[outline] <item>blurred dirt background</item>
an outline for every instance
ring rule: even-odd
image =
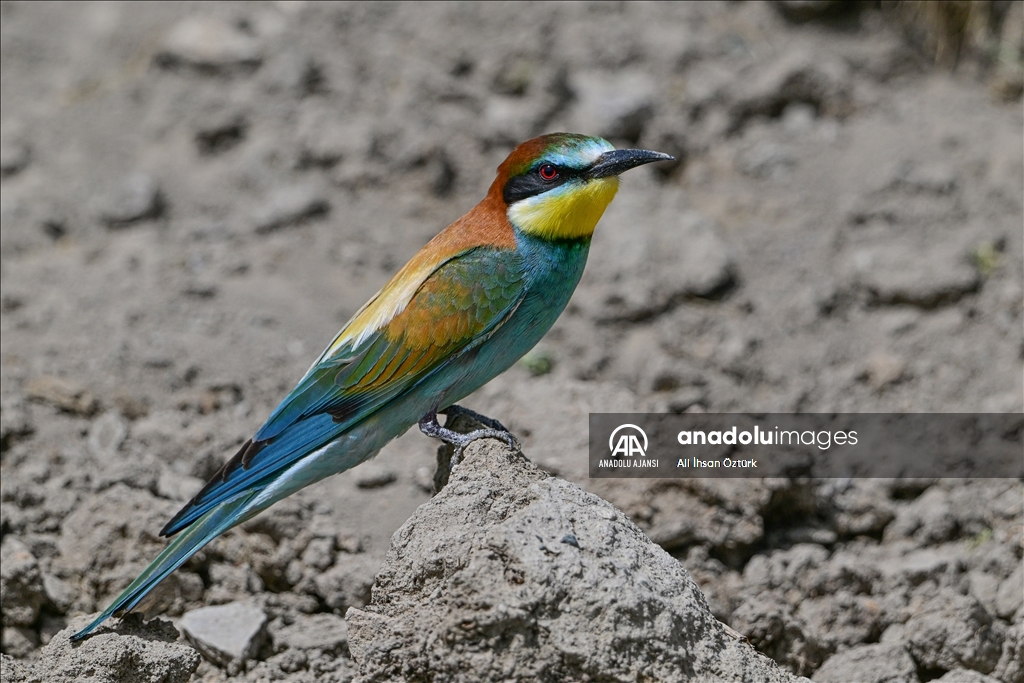
[[[74,617],[100,609],[159,552],[158,529],[259,425],[345,320],[425,242],[482,197],[499,162],[519,140],[561,129],[673,153],[678,164],[630,172],[595,235],[587,272],[567,312],[532,354],[464,403],[509,425],[534,463],[613,502],[695,576],[716,615],[786,669],[822,681],[1024,681],[1024,491],[1020,481],[588,481],[587,414],[591,411],[1021,412],[1024,408],[1024,118],[1021,104],[1024,10],[1021,3],[835,3],[309,4],[2,3],[0,258],[3,653],[30,661]],[[437,444],[412,429],[371,463],[312,487],[210,545],[163,585],[158,606],[174,619],[195,608],[247,600],[267,615],[266,638],[234,669],[203,660],[196,679],[347,680],[354,672],[344,635],[346,609],[365,606],[392,533],[429,497]]]

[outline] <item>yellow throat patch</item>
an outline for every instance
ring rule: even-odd
[[[554,190],[519,201],[508,208],[507,215],[512,224],[529,234],[543,239],[554,240],[574,239],[591,236],[605,210],[616,194],[619,184],[617,175],[588,181],[581,184],[566,184]]]

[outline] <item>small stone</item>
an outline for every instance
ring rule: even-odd
[[[424,466],[416,469],[414,476],[414,482],[418,488],[428,493],[433,493],[433,470],[428,467]]]
[[[862,683],[917,683],[918,679],[915,664],[904,646],[900,644],[882,644],[859,645],[831,657],[814,673],[814,680],[818,683],[847,683],[852,680]]]
[[[2,622],[4,627],[23,626],[30,626],[35,622],[41,607],[47,600],[37,560],[23,544],[11,536],[6,536],[0,549],[0,609],[2,609]]]
[[[158,185],[150,175],[143,172],[135,172],[126,177],[116,189],[100,201],[99,221],[112,229],[125,228],[139,222],[160,217],[164,210],[164,202]]]
[[[23,675],[12,680],[53,683],[77,683],[81,681],[129,681],[171,683],[186,683],[200,664],[201,657],[192,647],[179,641],[179,633],[169,621],[157,619],[144,623],[138,615],[130,615],[123,619],[113,619],[81,642],[72,644],[69,640],[71,635],[89,623],[92,617],[79,617],[71,620],[67,627],[56,634],[26,665]]]
[[[31,654],[39,645],[39,640],[35,631],[30,628],[24,627],[4,627],[2,630],[2,646],[5,653],[14,657],[20,658],[24,658]],[[4,676],[4,680],[15,680],[13,679],[8,679]]]
[[[790,170],[796,166],[797,162],[795,157],[782,146],[774,142],[764,141],[755,144],[737,155],[736,166],[740,172],[751,177],[761,179],[781,179],[787,176]]]
[[[874,391],[880,391],[887,386],[901,380],[906,372],[907,367],[905,362],[900,357],[884,352],[876,352],[868,359],[864,375]]]
[[[203,486],[204,480],[197,477],[176,473],[167,468],[162,468],[156,484],[156,495],[169,500],[183,502],[192,498]]]
[[[1018,564],[1013,573],[1000,584],[995,600],[996,612],[1000,618],[1009,619],[1020,610],[1024,602],[1024,565]]]
[[[860,271],[858,277],[862,286],[867,290],[871,303],[879,305],[911,305],[923,308],[932,308],[957,301],[965,295],[976,291],[982,286],[982,278],[968,258],[969,250],[942,243],[922,248],[895,243],[884,249],[854,254],[854,269]],[[906,254],[915,254],[914,258],[907,258]]]
[[[781,51],[779,58],[758,65],[730,86],[734,103],[730,108],[728,130],[736,133],[750,120],[757,117],[774,117],[784,112],[787,107],[797,103],[810,105],[818,116],[846,116],[853,108],[850,68],[839,58],[827,58],[803,49]]]
[[[346,622],[342,617],[327,613],[321,613],[310,615],[299,615],[293,623],[271,633],[275,651],[285,649],[320,650],[330,655],[347,653],[348,634]]]
[[[793,23],[802,23],[835,15],[845,11],[847,3],[838,0],[775,0],[774,4],[782,16]]]
[[[397,473],[392,470],[377,466],[371,463],[360,468],[357,472],[355,482],[357,487],[363,489],[372,489],[385,487],[397,481],[398,477]]]
[[[156,63],[163,68],[189,68],[200,73],[210,75],[221,75],[254,70],[262,62],[262,52],[259,42],[236,26],[211,16],[196,16],[184,19],[174,26],[165,37],[162,48],[155,58]]]
[[[227,151],[237,146],[246,139],[249,126],[248,121],[243,115],[232,113],[220,113],[201,123],[197,128],[195,138],[198,152],[204,156],[213,156]]]
[[[186,636],[207,660],[225,668],[232,663],[241,663],[255,656],[264,636],[267,617],[259,607],[249,602],[233,602],[229,604],[202,608],[188,612],[181,618],[180,625]]]
[[[658,88],[650,74],[640,71],[631,71],[611,73],[601,71],[575,74],[572,80],[572,88],[577,97],[577,127],[581,130],[593,131],[600,136],[613,139],[624,139],[632,143],[640,139],[647,125],[654,115],[654,105]]]
[[[986,612],[982,606],[972,598],[946,590],[939,594],[909,619],[904,626],[907,646],[915,661],[923,668],[948,670],[963,667],[986,673],[992,672],[999,661],[1005,635],[1005,626]]]
[[[274,192],[260,205],[254,210],[253,221],[256,234],[265,234],[286,227],[292,226],[310,219],[326,215],[330,209],[329,202],[313,187],[306,185],[299,185],[280,189]]]
[[[42,579],[45,594],[50,603],[61,613],[65,613],[73,604],[78,595],[78,590],[73,586],[67,582],[51,574],[43,574]]]
[[[696,387],[684,387],[674,392],[667,401],[666,406],[669,412],[676,413],[683,413],[694,405],[703,405],[707,401],[704,389]]]
[[[23,401],[14,398],[10,396],[4,396],[0,401],[0,452],[5,451],[13,444],[31,435],[34,429]]]
[[[937,164],[920,166],[910,165],[900,168],[894,185],[910,191],[939,195],[951,194],[958,187],[958,175],[954,167],[947,163]]]
[[[99,403],[86,388],[70,380],[54,376],[42,375],[28,381],[25,387],[25,393],[31,399],[50,404],[66,412],[84,416],[90,416],[95,413]]]
[[[308,544],[302,554],[301,559],[303,563],[321,572],[333,565],[335,557],[334,544],[334,538],[314,538]]]
[[[108,411],[96,419],[91,426],[87,441],[90,451],[98,457],[106,457],[116,454],[127,436],[128,427],[126,422],[117,411]]]
[[[325,572],[315,576],[314,580],[316,593],[331,610],[342,613],[349,607],[362,607],[369,602],[375,575],[380,561],[364,554],[346,556]]]
[[[934,683],[1001,683],[1000,680],[969,669],[954,669],[946,673],[938,679],[934,679]]]
[[[510,60],[497,72],[492,83],[492,91],[500,95],[518,97],[526,94],[539,69],[539,64],[534,60],[522,57],[517,57]]]
[[[10,140],[5,137],[0,139],[0,177],[9,177],[18,174],[28,166],[31,158],[31,150],[28,144],[20,140]]]

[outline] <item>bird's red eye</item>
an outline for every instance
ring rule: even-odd
[[[558,170],[554,165],[548,164],[544,164],[539,169],[539,173],[542,179],[549,181],[553,180],[558,177]]]

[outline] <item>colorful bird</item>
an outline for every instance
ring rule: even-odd
[[[666,154],[645,150],[616,150],[605,139],[557,132],[524,142],[502,163],[485,199],[436,236],[354,315],[257,432],[161,530],[163,536],[178,536],[95,620],[71,638],[79,641],[113,614],[133,609],[155,586],[211,540],[287,496],[327,476],[350,469],[375,455],[384,445],[416,423],[425,434],[455,446],[455,464],[468,443],[488,436],[514,443],[514,437],[498,423],[454,404],[512,365],[539,341],[564,309],[581,277],[594,228],[618,190],[618,175],[641,164],[674,159]],[[437,414],[446,414],[449,420],[459,411],[476,417],[486,427],[463,435],[439,424]]]

